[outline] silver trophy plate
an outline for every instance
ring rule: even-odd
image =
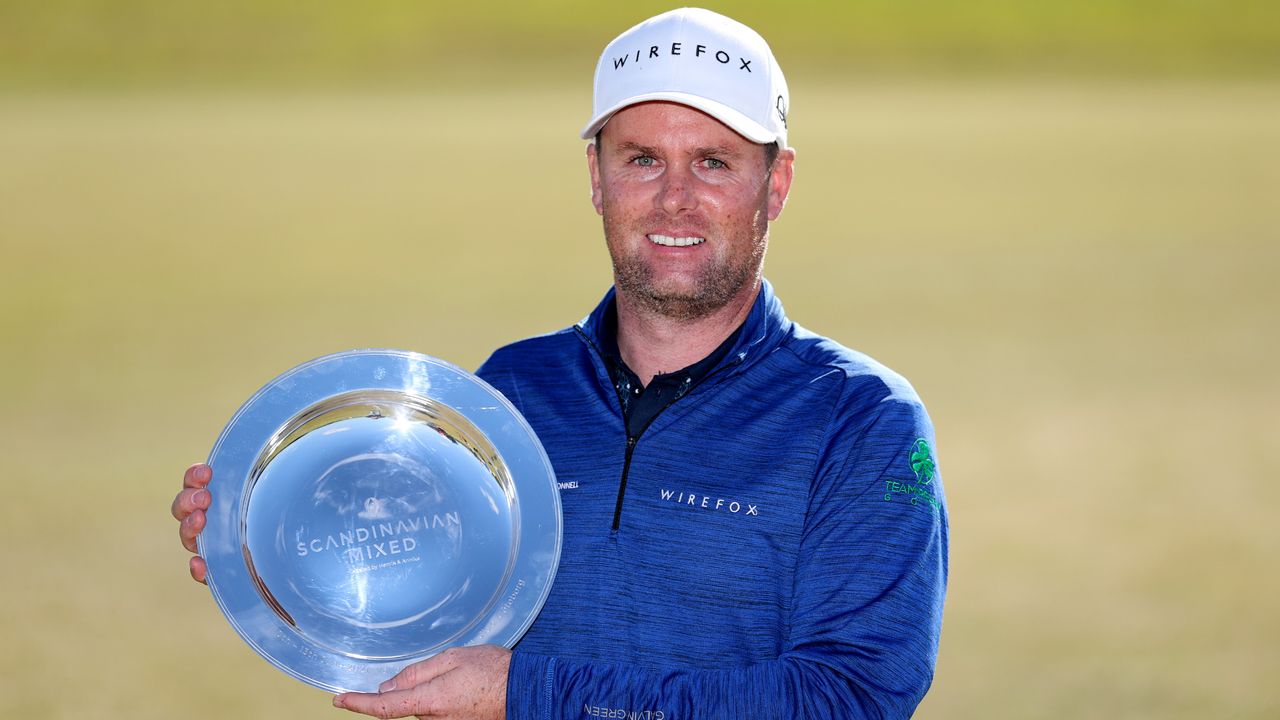
[[[212,501],[198,547],[208,566],[207,582],[219,607],[242,638],[271,664],[308,684],[334,692],[370,692],[405,666],[453,646],[493,643],[511,648],[528,628],[546,600],[558,564],[562,525],[558,490],[550,462],[528,423],[501,394],[471,373],[429,356],[394,350],[358,350],[326,356],[298,366],[268,383],[243,405],[223,431],[210,454]]]

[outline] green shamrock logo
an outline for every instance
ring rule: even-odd
[[[935,462],[932,457],[930,448],[926,440],[921,438],[914,442],[910,456],[910,463],[919,483],[923,485],[930,483],[934,477],[936,469]]]

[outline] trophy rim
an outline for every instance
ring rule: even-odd
[[[370,691],[405,667],[453,646],[491,643],[510,648],[527,632],[549,595],[560,558],[563,523],[558,487],[550,460],[529,423],[502,394],[479,377],[444,360],[412,351],[373,348],[342,351],[313,359],[289,369],[266,384],[242,404],[223,429],[208,456],[215,473],[209,487],[212,497],[206,527],[198,539],[198,549],[208,565],[207,583],[219,609],[243,641],[270,664],[302,682],[331,692]],[[248,550],[244,523],[257,465],[284,429],[296,424],[300,415],[332,398],[362,392],[416,396],[459,414],[487,439],[509,476],[514,498],[509,566],[492,598],[458,633],[425,650],[388,657],[372,657],[333,649],[289,625],[264,599]]]

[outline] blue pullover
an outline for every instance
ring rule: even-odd
[[[560,566],[545,607],[512,656],[506,716],[512,720],[566,718],[685,720],[700,718],[904,718],[913,712],[931,682],[938,646],[947,572],[947,516],[931,424],[916,393],[904,379],[871,359],[789,322],[766,281],[733,348],[714,370],[656,417],[639,438],[628,438],[618,396],[600,353],[602,320],[614,291],[578,326],[500,348],[478,373],[505,394],[529,421],[550,456],[561,489],[564,529]]]

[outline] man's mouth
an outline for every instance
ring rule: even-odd
[[[675,237],[658,234],[648,234],[647,237],[653,244],[669,247],[684,247],[696,245],[705,242],[705,238],[696,236],[682,237]]]

